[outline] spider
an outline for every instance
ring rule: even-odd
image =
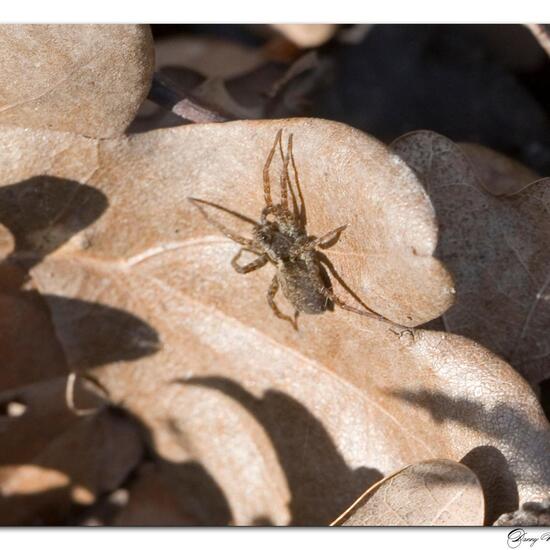
[[[337,306],[343,309],[393,324],[385,318],[369,309],[343,282],[328,259],[320,250],[334,245],[347,225],[340,226],[319,237],[309,236],[306,229],[306,212],[292,147],[293,135],[289,135],[286,156],[283,152],[282,130],[279,130],[263,168],[263,185],[265,205],[257,222],[210,202],[196,198],[188,197],[193,205],[197,207],[206,220],[228,238],[242,246],[230,263],[239,274],[250,273],[270,263],[277,268],[267,293],[267,301],[276,316],[291,323],[296,331],[298,314],[320,314]],[[205,204],[230,213],[252,224],[252,238],[246,238],[235,233],[219,222],[209,216],[201,204]],[[280,203],[273,204],[269,170],[278,145],[283,166],[280,178]],[[359,309],[347,304],[333,292],[331,281],[325,266],[345,289],[365,308]],[[294,318],[284,314],[275,303],[275,297],[279,289],[294,308]],[[238,262],[244,251],[255,254],[257,258],[243,266]],[[293,168],[296,190],[292,186],[289,173],[289,163]],[[289,207],[289,192],[292,202],[292,212]],[[301,203],[298,207],[297,195]]]

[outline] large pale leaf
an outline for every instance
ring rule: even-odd
[[[265,158],[279,127],[294,134],[296,159],[308,213],[309,233],[320,234],[346,222],[351,224],[328,254],[344,281],[372,308],[399,323],[414,325],[438,316],[452,303],[453,293],[448,274],[431,256],[437,242],[433,209],[414,174],[380,143],[346,126],[323,121],[294,119],[191,126],[98,142],[61,133],[3,130],[0,145],[10,143],[28,152],[23,163],[14,160],[0,164],[0,182],[8,187],[44,174],[81,182],[101,193],[109,202],[105,211],[88,225],[75,222],[95,203],[93,199],[46,226],[56,235],[64,235],[46,257],[26,237],[24,247],[11,253],[12,262],[38,256],[29,274],[49,305],[56,334],[72,369],[87,369],[109,393],[111,400],[141,421],[158,456],[178,471],[170,474],[176,494],[196,494],[184,508],[186,518],[218,517],[219,523],[328,524],[378,479],[413,462],[440,457],[462,461],[478,474],[486,495],[489,519],[518,508],[518,502],[538,498],[550,489],[548,425],[532,391],[508,364],[463,337],[420,330],[404,331],[339,309],[319,316],[300,316],[300,331],[273,316],[264,298],[274,271],[270,266],[244,276],[233,272],[229,262],[239,247],[212,228],[186,198],[201,197],[256,219],[263,205],[261,174]],[[65,306],[76,300],[130,315],[141,328],[128,330],[114,319],[106,329],[103,316],[70,313]],[[123,342],[124,356],[105,355],[96,337],[116,331],[114,338]],[[84,160],[88,166],[61,161],[87,149],[98,152]],[[235,230],[249,231],[249,226],[225,215]],[[189,475],[192,465],[199,465],[204,476]],[[272,169],[272,181],[278,182],[279,160]],[[212,490],[197,490],[198,479]]]
[[[93,137],[106,137],[121,134],[133,119],[141,103],[148,93],[154,64],[154,53],[152,37],[148,27],[140,25],[0,25],[0,123],[26,127],[70,131]]]
[[[392,149],[412,167],[423,181],[435,207],[440,227],[440,238],[436,253],[449,267],[455,277],[457,292],[457,303],[443,315],[448,330],[471,337],[507,359],[531,382],[536,383],[550,376],[550,309],[548,297],[550,293],[550,249],[547,244],[550,237],[550,178],[528,185],[530,177],[538,178],[524,167],[482,148],[463,147],[468,157],[460,147],[444,137],[432,132],[422,131],[405,135],[394,142]]]

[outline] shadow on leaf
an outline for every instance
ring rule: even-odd
[[[1,418],[4,437],[18,447],[9,450],[20,458],[13,464],[40,464],[39,457],[60,443],[58,435],[43,442],[47,449],[35,449],[36,445],[17,432],[19,427],[32,421],[52,423],[52,429],[73,430],[73,426],[86,426],[91,417],[77,417],[62,403],[44,403],[42,408],[18,395],[32,396],[39,384],[60,384],[62,389],[55,394],[57,400],[63,400],[63,381],[72,370],[84,370],[119,361],[132,361],[156,352],[160,345],[158,334],[150,325],[129,312],[94,302],[41,293],[33,288],[32,269],[101,216],[108,207],[108,199],[101,191],[75,181],[48,176],[36,176],[21,182],[0,188],[0,222],[13,236],[14,248],[0,263],[0,345],[3,351],[3,359],[0,368],[0,405],[6,401],[15,402],[27,409],[21,418]],[[69,506],[71,497],[67,489],[42,489],[2,497],[0,504],[14,512],[13,517],[27,517],[25,511],[17,512],[19,506],[34,513],[31,523],[50,522],[49,508],[54,507],[64,510]],[[51,464],[53,469],[72,477],[69,457]]]
[[[462,462],[476,473],[483,487],[486,500],[486,521],[491,523],[502,513],[516,510],[518,506],[518,498],[517,475],[521,475],[523,483],[538,484],[544,473],[538,470],[538,465],[532,462],[533,450],[518,443],[527,441],[534,446],[541,446],[540,455],[544,456],[544,442],[548,435],[535,426],[523,412],[505,403],[499,404],[489,409],[471,399],[451,397],[441,392],[429,391],[391,391],[391,395],[428,411],[436,423],[451,422],[471,428],[501,442],[502,446],[510,449],[517,457],[526,456],[522,462],[527,466],[520,472],[512,472],[507,460],[501,451],[492,445],[481,445],[474,448],[462,458]],[[482,425],[479,418],[486,418]],[[517,434],[523,434],[519,440]]]
[[[176,383],[196,385],[214,389],[223,393],[238,402],[258,420],[270,438],[282,468],[285,473],[292,498],[290,504],[293,525],[327,525],[336,517],[371,485],[383,477],[381,472],[376,469],[361,467],[354,470],[348,466],[321,422],[300,403],[291,397],[277,390],[267,390],[262,398],[256,398],[236,382],[222,377],[197,377],[185,380],[175,380]],[[266,519],[258,518],[262,524]]]

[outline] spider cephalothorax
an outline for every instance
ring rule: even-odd
[[[190,198],[191,202],[199,209],[207,221],[232,240],[243,246],[232,260],[232,265],[238,273],[249,273],[271,262],[277,269],[267,293],[268,303],[277,317],[288,321],[297,329],[297,317],[300,312],[308,314],[319,314],[333,308],[333,304],[349,311],[383,320],[384,318],[368,309],[350,290],[337,274],[329,260],[320,250],[332,246],[346,226],[341,226],[318,238],[307,235],[305,206],[302,195],[292,148],[292,133],[289,137],[286,156],[283,152],[282,141],[282,130],[279,130],[265,164],[263,174],[265,206],[261,213],[259,222],[254,222],[243,216],[237,216],[253,224],[252,239],[240,236],[209,216],[200,204],[207,204],[228,212],[228,210],[205,200]],[[280,202],[274,205],[272,197],[269,170],[278,146],[283,165],[280,181]],[[334,294],[329,276],[325,266],[353,297],[362,304],[363,310],[349,306]],[[273,299],[280,287],[286,298],[294,308],[294,318],[281,312]],[[258,257],[246,265],[238,264],[243,250],[254,254]],[[292,164],[294,175],[294,187],[289,174],[289,164]],[[292,203],[292,211],[289,205],[289,196]]]

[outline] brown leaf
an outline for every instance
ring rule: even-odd
[[[473,338],[505,358],[533,384],[549,377],[548,358],[550,351],[550,308],[548,304],[550,250],[547,245],[550,234],[550,179],[546,179],[527,185],[531,173],[526,168],[485,149],[466,147],[466,152],[474,159],[476,171],[460,147],[434,132],[421,131],[405,135],[394,142],[392,147],[421,177],[434,205],[440,225],[440,238],[436,255],[448,265],[455,278],[457,289],[457,303],[443,315],[447,330]]]
[[[374,482],[389,473],[417,461],[441,457],[464,461],[480,478],[488,503],[488,521],[550,490],[549,426],[529,386],[505,363],[476,344],[458,336],[420,330],[399,332],[377,321],[339,310],[316,316],[301,315],[299,333],[273,315],[264,298],[274,272],[270,266],[244,276],[233,272],[229,262],[239,248],[212,228],[186,198],[196,196],[257,219],[263,205],[261,175],[266,156],[279,127],[294,133],[295,154],[307,210],[309,233],[319,235],[346,222],[350,224],[337,243],[326,252],[344,281],[373,309],[398,322],[413,325],[439,316],[453,301],[452,285],[444,268],[430,256],[437,243],[433,209],[414,174],[379,142],[343,125],[311,118],[188,126],[102,142],[48,132],[1,131],[0,140],[27,152],[24,162],[0,163],[0,180],[5,186],[45,173],[84,182],[108,199],[108,208],[96,219],[85,214],[98,198],[90,193],[75,214],[70,206],[55,231],[63,236],[54,249],[31,268],[30,275],[48,303],[57,335],[72,369],[90,369],[112,399],[142,423],[158,456],[181,472],[171,480],[177,494],[193,493],[184,512],[194,518],[216,518],[218,524],[328,524]],[[90,177],[81,181],[59,153],[56,171],[48,167],[65,139],[75,148],[97,147],[98,155],[87,159]],[[73,313],[65,306],[76,300],[116,312],[120,318],[96,314]],[[234,229],[249,235],[249,224],[215,213]],[[104,353],[103,346],[121,341],[123,354]],[[33,257],[33,250],[17,251],[10,253],[13,261]],[[281,165],[278,157],[271,172],[275,188]],[[352,298],[335,281],[335,289],[350,302]],[[79,226],[73,217],[96,220]]]
[[[528,168],[519,162],[512,159],[487,147],[473,143],[461,143],[460,147],[472,164],[478,178],[478,181],[484,190],[493,195],[500,196],[511,195],[519,192],[540,179],[537,173]]]
[[[211,501],[216,497],[223,502],[223,495],[214,495],[205,493],[205,488],[214,485],[204,470],[197,465],[176,465],[153,463],[145,463],[138,472],[136,480],[131,484],[128,503],[115,518],[113,524],[119,526],[160,526],[177,525],[181,526],[198,525],[223,525],[227,523],[229,512],[226,505],[216,513],[210,509],[208,516],[198,517],[189,514],[188,509],[195,499],[207,499]],[[190,490],[194,485],[200,489],[200,493],[193,494]],[[188,479],[181,480],[182,475]]]
[[[26,410],[19,418],[0,418],[0,430],[3,450],[0,462],[0,521],[3,525],[18,524],[58,524],[64,521],[72,505],[92,505],[98,494],[115,489],[136,465],[142,454],[141,438],[135,425],[108,409],[101,410],[97,414],[85,417],[78,417],[66,407],[65,396],[66,378],[58,378],[0,394],[0,402],[16,400],[25,404]],[[78,393],[80,404],[98,406],[98,402],[80,390]]]
[[[484,524],[484,500],[482,488],[476,475],[466,466],[449,460],[438,459],[418,463],[407,467],[385,478],[374,485],[334,522],[333,525],[356,526],[477,526]]]
[[[153,70],[154,54],[152,37],[148,27],[141,25],[0,25],[0,62],[2,69],[0,80],[0,123],[26,127],[68,131],[94,137],[108,137],[122,133],[134,117],[149,88]]]

